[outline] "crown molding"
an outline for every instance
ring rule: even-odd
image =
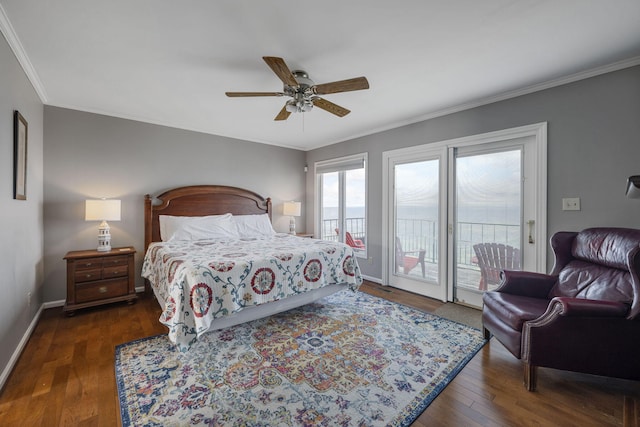
[[[447,115],[498,102],[556,87],[579,81],[604,74],[640,65],[640,56],[634,57],[601,66],[554,79],[549,80],[536,84],[490,96],[477,99],[472,101],[436,111],[430,112],[401,122],[397,122],[392,126],[378,129],[369,133],[364,134],[361,136],[380,132],[412,124]]]
[[[495,95],[481,98],[465,103],[460,104],[423,114],[419,116],[396,122],[385,126],[381,126],[364,131],[339,140],[314,145],[304,149],[304,151],[310,151],[330,145],[379,133],[459,112],[468,110],[497,102],[502,101],[556,87],[612,72],[640,65],[640,56],[634,57],[608,64],[565,76]]]
[[[3,7],[0,4],[0,31],[4,36],[11,49],[37,94],[43,104],[47,104],[47,96],[43,86],[20,41]]]

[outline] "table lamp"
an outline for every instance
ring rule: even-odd
[[[294,235],[296,232],[295,217],[301,215],[301,202],[290,201],[292,202],[285,202],[283,208],[283,214],[289,216],[290,216],[290,220],[289,233]]]
[[[627,182],[626,197],[635,199],[640,198],[640,175],[635,175],[629,177]]]
[[[85,221],[101,221],[99,227],[97,251],[106,252],[111,250],[111,241],[110,228],[107,221],[119,221],[121,218],[121,200],[110,200],[103,199],[99,200],[86,200],[85,209]]]

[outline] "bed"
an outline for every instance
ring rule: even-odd
[[[271,226],[272,207],[271,200],[249,190],[226,186],[203,185],[183,187],[169,190],[154,198],[146,194],[144,203],[145,227],[145,255],[142,272],[147,290],[153,292],[163,311],[159,321],[169,328],[168,338],[184,352],[204,333],[264,317],[303,305],[346,288],[356,290],[362,282],[362,277],[352,248],[345,244],[299,237],[293,235],[274,232]]]

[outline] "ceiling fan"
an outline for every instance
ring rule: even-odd
[[[305,71],[297,70],[291,71],[282,58],[266,56],[262,58],[284,84],[283,92],[226,92],[227,97],[252,97],[275,96],[287,96],[291,98],[285,104],[274,120],[286,120],[292,112],[308,112],[315,106],[340,117],[350,114],[350,110],[333,103],[319,96],[328,94],[368,89],[369,83],[365,77],[360,77],[317,85],[311,80]]]

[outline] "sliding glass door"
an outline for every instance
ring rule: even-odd
[[[386,284],[445,301],[453,301],[480,307],[483,293],[498,286],[501,269],[546,271],[546,124],[540,124],[383,153],[383,175],[385,179],[383,202],[384,245],[386,261],[383,265],[383,279]]]
[[[389,283],[393,286],[435,298],[441,298],[445,291],[441,277],[445,272],[441,260],[442,240],[441,219],[443,204],[441,188],[442,153],[436,153],[417,159],[397,158],[391,166],[393,184],[392,233],[391,243],[393,250]]]
[[[476,306],[481,305],[480,293],[498,287],[501,269],[521,270],[522,264],[524,179],[523,172],[524,147],[515,141],[507,147],[493,147],[492,144],[458,149],[453,150],[455,191],[453,207],[454,237],[453,266],[454,291],[455,299]]]

